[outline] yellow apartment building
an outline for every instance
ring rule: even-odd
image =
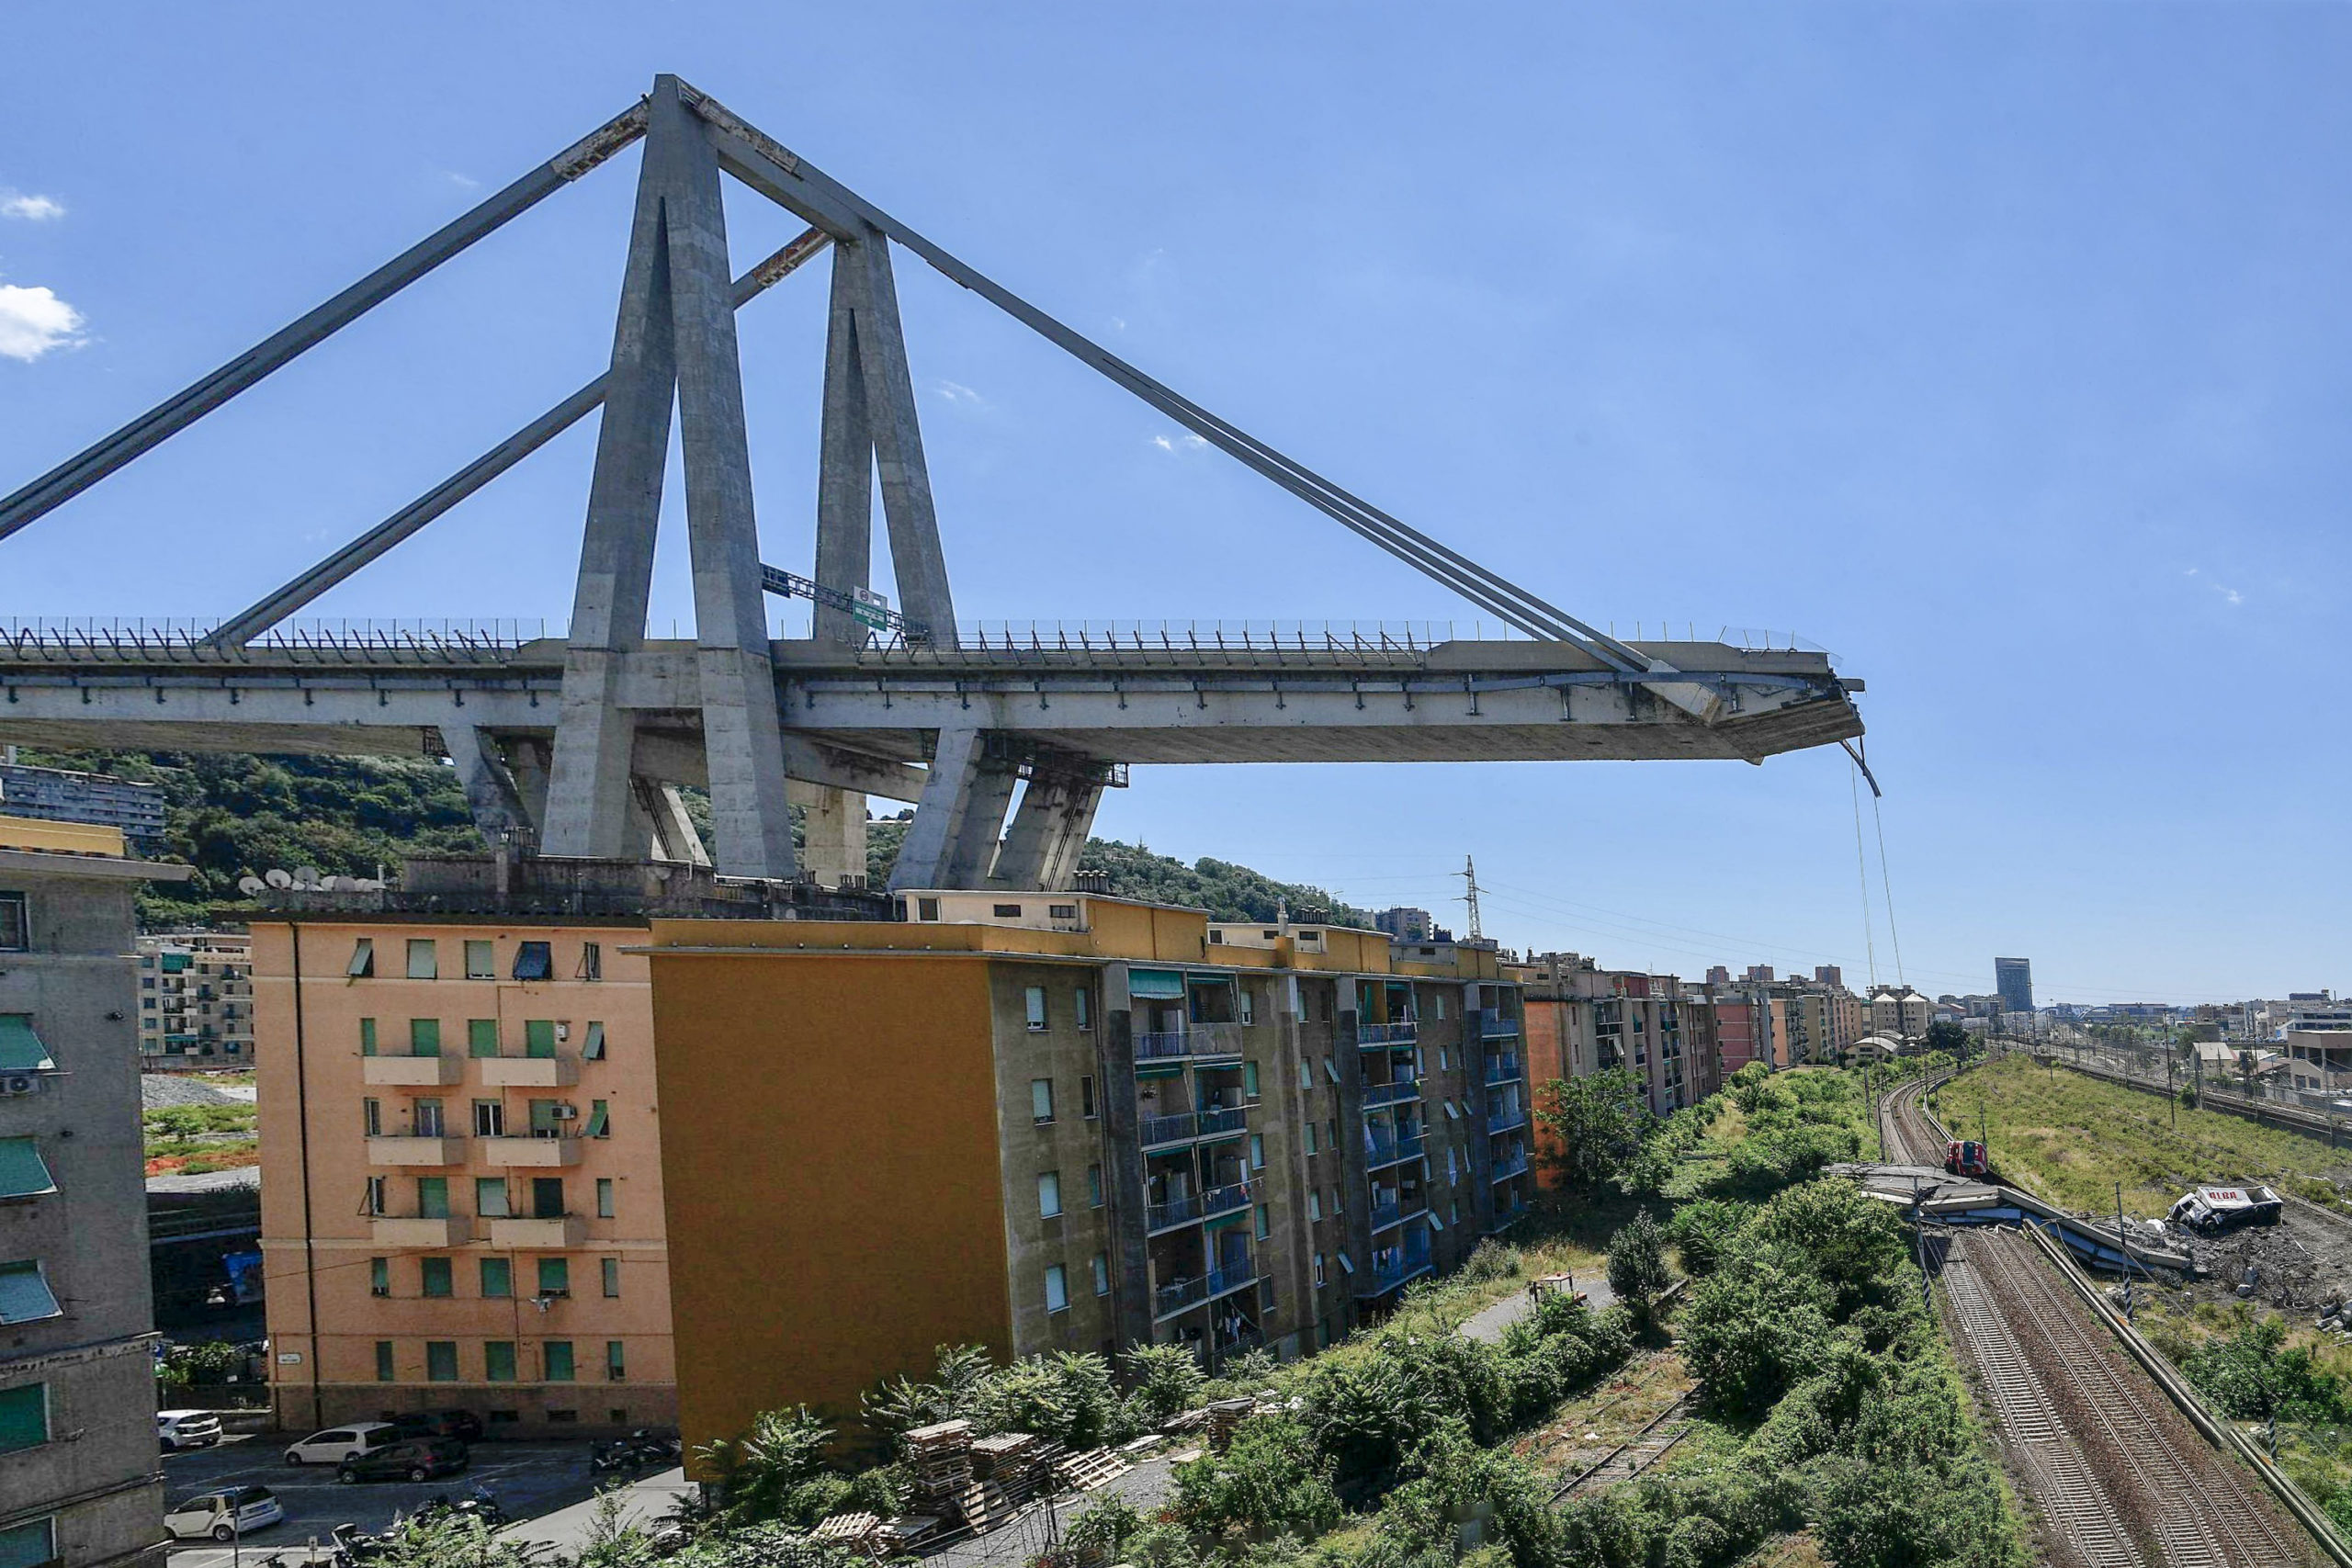
[[[674,1423],[676,1413],[645,922],[641,919],[467,913],[467,898],[433,899],[448,912],[279,911],[252,925],[263,1179],[263,1236],[276,1409],[281,1427],[303,1429],[423,1409],[460,1406],[481,1412],[495,1432],[551,1432]]]
[[[1492,948],[1464,943],[1408,960],[1382,934],[1310,924],[1212,922],[1204,913],[1087,894],[930,891],[901,894],[895,921],[654,920],[649,953],[682,1421],[689,1445],[741,1431],[760,1410],[803,1403],[854,1422],[860,1394],[891,1373],[928,1370],[935,1346],[975,1342],[1004,1357],[1060,1349],[1109,1352],[1138,1340],[1187,1344],[1209,1365],[1257,1346],[1293,1357],[1391,1307],[1409,1280],[1453,1266],[1526,1209],[1528,1128],[1517,987],[1499,979]]]

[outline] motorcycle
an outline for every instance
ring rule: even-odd
[[[330,1533],[333,1568],[357,1568],[384,1555],[390,1550],[390,1542],[384,1537],[359,1530],[355,1523],[346,1522],[334,1527]]]
[[[639,1429],[609,1444],[591,1444],[589,1463],[592,1475],[639,1472],[665,1467],[679,1461],[683,1448],[677,1439],[648,1429]]]

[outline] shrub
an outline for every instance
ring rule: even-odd
[[[1409,1547],[1452,1547],[1462,1536],[1458,1519],[1483,1517],[1485,1540],[1506,1548],[1515,1568],[1536,1568],[1552,1561],[1556,1551],[1557,1524],[1547,1507],[1546,1490],[1531,1465],[1503,1447],[1481,1447],[1459,1423],[1449,1423],[1421,1443],[1412,1458],[1416,1477],[1389,1495],[1380,1518],[1381,1531]]]
[[[1333,1483],[1331,1464],[1305,1424],[1283,1414],[1243,1421],[1227,1450],[1178,1468],[1171,1512],[1176,1520],[1199,1533],[1213,1536],[1239,1535],[1262,1540],[1285,1533],[1310,1539],[1334,1527],[1342,1512]]]
[[[1669,1278],[1665,1258],[1665,1234],[1645,1208],[1612,1235],[1608,1247],[1608,1274],[1611,1289],[1619,1300],[1627,1303],[1641,1319],[1647,1320],[1652,1298],[1667,1286]]]
[[[1489,1237],[1480,1241],[1464,1265],[1457,1277],[1462,1281],[1472,1284],[1487,1283],[1514,1276],[1522,1267],[1522,1256],[1518,1248]]]
[[[967,1413],[982,1433],[1030,1432],[1058,1440],[1077,1450],[1095,1446],[1105,1438],[1119,1405],[1109,1364],[1100,1354],[1055,1352],[1022,1359],[990,1374],[975,1392]]]
[[[1718,1199],[1701,1199],[1682,1205],[1674,1213],[1667,1232],[1679,1249],[1685,1270],[1696,1279],[1713,1273],[1724,1248],[1746,1223],[1752,1211],[1747,1205]]]
[[[1378,1489],[1389,1483],[1411,1449],[1436,1428],[1443,1414],[1430,1389],[1406,1377],[1395,1358],[1378,1351],[1361,1359],[1317,1367],[1306,1391],[1307,1416],[1320,1450],[1335,1463],[1340,1483],[1357,1489]]]
[[[1761,1238],[1803,1253],[1812,1269],[1838,1292],[1841,1303],[1850,1310],[1882,1279],[1894,1277],[1902,1268],[1907,1248],[1896,1214],[1886,1205],[1870,1199],[1852,1182],[1833,1179],[1813,1181],[1781,1191],[1760,1209],[1754,1223]]]
[[[797,1489],[824,1472],[823,1454],[834,1433],[803,1406],[761,1413],[743,1435],[703,1444],[697,1455],[717,1477],[729,1517],[739,1522],[775,1520],[784,1517],[794,1505]]]
[[[1131,1387],[1127,1404],[1130,1425],[1139,1429],[1153,1427],[1198,1402],[1205,1378],[1192,1350],[1184,1345],[1136,1343],[1120,1354],[1119,1363]]]
[[[1707,1384],[1707,1399],[1718,1408],[1734,1413],[1761,1414],[1779,1399],[1792,1382],[1819,1369],[1830,1330],[1831,1291],[1799,1262],[1769,1247],[1747,1247],[1736,1253],[1717,1274],[1699,1284],[1680,1314],[1686,1365]]]

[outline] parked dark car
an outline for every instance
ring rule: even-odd
[[[337,1480],[345,1483],[398,1478],[417,1483],[465,1470],[469,1461],[466,1443],[451,1438],[420,1438],[397,1441],[342,1462],[337,1469]]]
[[[485,1430],[483,1421],[473,1412],[461,1409],[445,1409],[394,1416],[392,1424],[402,1437],[454,1438],[469,1443],[481,1439]]]

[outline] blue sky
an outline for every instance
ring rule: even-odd
[[[2352,11],[2313,5],[719,6],[49,7],[11,20],[18,61],[0,102],[0,490],[37,474],[387,258],[676,71],[961,255],[1220,413],[1588,619],[1795,630],[1863,676],[1896,927],[1890,934],[1866,801],[1876,968],[1936,991],[1989,989],[1995,953],[2030,956],[2044,999],[2214,998],[2352,983],[2345,940],[2347,487],[2352,276]],[[1836,751],[1741,763],[1139,770],[1098,830],[1442,912],[1476,853],[1493,936],[1696,975],[1711,961],[1869,968],[1849,766]],[[621,264],[634,153],[560,195],[225,411],[0,548],[0,615],[224,615],[410,498],[601,368]],[[959,612],[965,617],[1470,618],[1459,604],[903,257],[899,282]],[[584,426],[316,607],[337,615],[564,615],[593,437]],[[766,558],[804,565],[810,548],[822,284],[816,270],[745,310],[744,348]],[[798,227],[741,190],[729,199],[739,266]],[[675,550],[657,588],[657,621],[687,613]]]

